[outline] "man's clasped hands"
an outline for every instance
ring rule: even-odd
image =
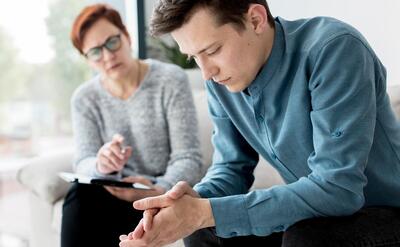
[[[120,247],[129,247],[146,246],[150,247],[161,246],[174,242],[179,239],[187,236],[197,230],[202,228],[214,226],[214,221],[209,200],[200,198],[197,192],[192,189],[188,183],[184,182],[178,182],[173,188],[162,195],[154,197],[150,197],[135,201],[132,206],[138,210],[144,210],[143,217],[134,230],[127,235],[120,235]]]

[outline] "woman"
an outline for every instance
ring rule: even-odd
[[[75,171],[82,174],[106,177],[121,177],[126,181],[139,182],[149,186],[153,190],[142,190],[75,184],[70,190],[64,202],[61,241],[63,247],[90,246],[118,246],[120,234],[133,230],[142,217],[142,212],[133,210],[132,202],[138,199],[162,194],[182,179],[194,185],[201,177],[203,172],[197,130],[197,121],[192,97],[187,78],[183,71],[175,65],[166,64],[153,60],[142,61],[132,58],[130,37],[117,11],[105,4],[97,4],[84,8],[74,22],[71,34],[72,43],[86,59],[88,64],[100,74],[79,87],[72,96],[72,117],[76,150]]]

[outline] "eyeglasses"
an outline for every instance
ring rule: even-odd
[[[111,36],[101,45],[92,48],[86,53],[83,55],[89,60],[95,62],[99,61],[103,56],[103,48],[105,48],[109,51],[113,53],[120,49],[122,43],[121,40],[121,34],[116,34],[118,35]]]

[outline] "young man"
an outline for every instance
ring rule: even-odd
[[[145,211],[143,219],[132,233],[121,237],[120,246],[159,246],[190,235],[184,242],[189,246],[206,246],[239,244],[243,243],[252,246],[400,246],[400,127],[391,109],[386,91],[386,70],[362,35],[352,27],[332,18],[317,18],[289,21],[279,18],[273,19],[264,0],[161,0],[156,7],[152,22],[153,34],[171,33],[183,52],[194,58],[202,71],[208,94],[210,115],[214,123],[213,143],[215,151],[212,165],[204,179],[192,189],[186,183],[179,183],[164,195],[134,202],[134,207]],[[258,161],[259,154],[274,166],[286,181],[286,185],[248,192],[253,180],[253,171]]]

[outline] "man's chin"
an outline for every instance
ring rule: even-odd
[[[225,86],[229,92],[233,93],[237,93],[241,92],[247,88],[239,85],[225,85]]]

